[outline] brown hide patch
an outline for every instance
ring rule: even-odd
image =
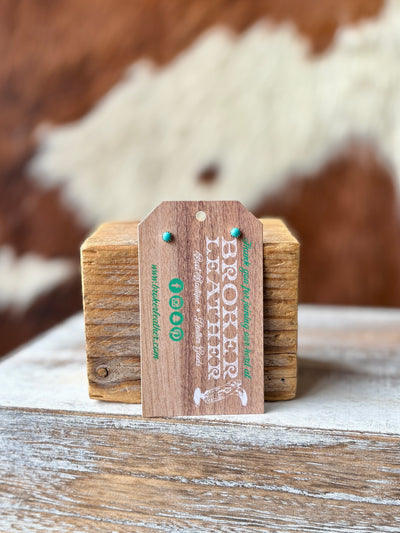
[[[82,308],[81,299],[81,287],[80,274],[76,275],[49,292],[43,293],[26,311],[20,312],[14,312],[9,309],[0,310],[0,357],[19,345],[60,322],[78,311]]]
[[[258,216],[267,215],[283,217],[294,231],[301,243],[300,302],[380,306],[400,306],[400,206],[392,177],[371,146],[353,142],[341,153],[314,174],[293,178],[276,193],[265,198],[256,211]]]
[[[65,257],[74,258],[78,261],[78,251],[79,245],[84,239],[88,230],[78,221],[72,208],[63,201],[61,188],[43,189],[25,175],[18,165],[15,170],[7,175],[0,197],[0,244],[11,244],[18,255],[32,251],[46,257]]]
[[[187,47],[203,32],[212,25],[223,24],[239,33],[264,16],[275,22],[291,21],[311,41],[313,51],[321,51],[329,44],[338,25],[352,24],[363,18],[376,16],[383,2],[376,0],[332,0],[322,3],[306,0],[302,2],[267,0],[244,1],[240,0],[163,0],[155,2],[148,0],[119,3],[117,10],[114,0],[97,0],[96,5],[78,0],[60,3],[49,0],[21,3],[14,0],[5,0],[0,5],[0,54],[2,61],[0,72],[0,187],[9,186],[9,179],[21,181],[10,194],[10,201],[5,198],[2,208],[0,243],[14,242],[19,251],[33,250],[49,256],[57,253],[53,238],[42,240],[42,222],[31,226],[31,219],[24,217],[34,203],[42,208],[37,217],[52,218],[55,224],[52,234],[57,235],[59,225],[63,227],[66,218],[70,225],[68,239],[78,247],[83,232],[71,211],[63,205],[57,190],[41,199],[38,190],[34,191],[21,172],[22,162],[26,161],[34,148],[33,129],[40,123],[47,120],[62,123],[82,117],[121,77],[126,67],[142,57],[150,58],[160,65],[166,64]],[[55,213],[59,213],[60,223],[56,221]],[[33,200],[23,198],[32,194]]]
[[[4,0],[0,4],[0,156],[0,244],[11,244],[19,254],[30,251],[47,257],[60,256],[78,257],[78,248],[87,231],[77,219],[72,206],[65,206],[59,189],[43,190],[25,176],[23,168],[37,146],[32,131],[43,122],[65,123],[81,117],[120,80],[127,66],[142,57],[150,58],[160,65],[165,65],[191,44],[206,29],[217,24],[223,24],[240,33],[262,17],[278,22],[292,22],[310,42],[312,51],[321,52],[330,44],[337,27],[377,15],[382,5],[382,0],[328,0],[322,3],[312,1],[296,2],[289,0],[190,0],[140,0],[116,3],[112,0],[98,0],[94,3],[79,0],[27,2]],[[0,350],[2,354],[80,308],[80,283],[77,277],[68,290],[63,286],[42,297],[21,316],[11,316],[6,310],[0,313]],[[202,178],[213,180],[207,173]]]

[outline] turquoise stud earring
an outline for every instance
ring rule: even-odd
[[[239,238],[241,236],[241,232],[238,227],[233,227],[230,232],[231,236],[235,238]]]
[[[166,242],[171,242],[173,237],[171,233],[167,231],[162,233],[162,239]]]

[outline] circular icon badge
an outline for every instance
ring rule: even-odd
[[[181,324],[182,323],[184,319],[183,314],[178,311],[173,311],[170,316],[170,320],[171,324],[176,326]]]
[[[172,340],[175,341],[179,341],[183,338],[184,334],[183,329],[178,326],[174,326],[176,327],[171,328],[169,335]]]
[[[174,295],[176,296],[172,296],[169,301],[169,304],[172,309],[178,309],[182,308],[184,301],[182,297],[178,295]]]
[[[178,278],[173,278],[169,283],[169,288],[171,292],[175,293],[179,293],[183,290],[184,286],[184,284],[182,280]]]

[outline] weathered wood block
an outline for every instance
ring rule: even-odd
[[[90,397],[94,399],[131,403],[141,403],[139,301],[138,254],[137,222],[112,222],[101,225],[82,245],[81,252],[83,299],[85,322],[88,379]],[[264,366],[265,400],[286,400],[294,398],[296,393],[297,371],[297,323],[299,244],[280,219],[268,218],[263,220],[264,266]]]

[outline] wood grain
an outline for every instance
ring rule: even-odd
[[[233,423],[183,421],[178,423],[144,421],[134,418],[19,410],[1,409],[2,438],[0,444],[0,486],[1,530],[21,532],[46,531],[112,532],[141,531],[244,532],[285,531],[362,533],[400,530],[398,486],[400,453],[398,437],[337,432],[318,432],[314,430],[261,426],[239,426]]]
[[[400,463],[400,310],[391,310],[299,306],[299,392],[295,401],[267,403],[264,415],[219,416],[213,417],[143,420],[139,405],[94,401],[87,398],[83,315],[78,315],[0,363],[0,531],[28,533],[39,531],[92,532],[160,531],[219,532],[286,532],[369,533],[380,531],[396,533],[400,528],[400,498],[399,485]]]
[[[139,225],[139,272],[142,403],[142,416],[159,416],[264,413],[263,298],[263,227],[261,222],[238,201],[168,201],[160,203]],[[172,235],[171,242],[164,242],[161,237],[166,228]],[[232,228],[240,228],[241,235],[237,238],[231,235]]]
[[[89,388],[90,396],[95,399],[133,403],[140,403],[140,339],[137,222],[115,222],[102,225],[82,246],[81,253],[83,296],[85,319]],[[263,219],[264,280],[264,382],[266,400],[281,400],[292,399],[296,393],[297,360],[297,312],[298,290],[299,244],[280,219]]]

